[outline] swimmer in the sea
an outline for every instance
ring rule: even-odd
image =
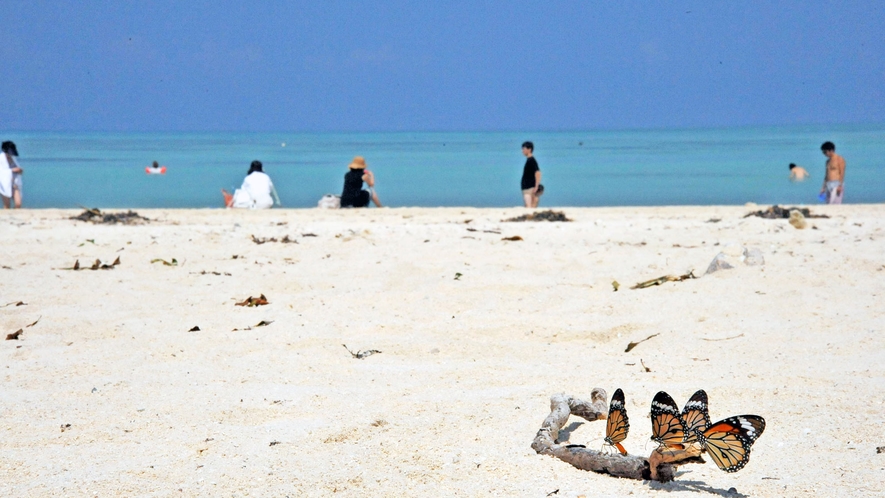
[[[807,170],[802,167],[797,165],[794,163],[790,163],[789,167],[790,171],[790,175],[789,177],[791,181],[803,181],[811,177]]]

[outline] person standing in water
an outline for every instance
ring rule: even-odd
[[[537,208],[540,196],[543,192],[543,187],[541,184],[541,172],[537,162],[533,155],[533,142],[527,141],[522,144],[522,153],[527,159],[525,164],[521,182],[521,186],[525,207],[530,208]]]
[[[16,158],[18,154],[16,146],[13,142],[9,141],[2,142],[2,154],[0,154],[0,197],[2,200],[4,208],[9,209],[14,202],[14,208],[21,208],[22,202],[22,176],[23,170],[17,163]]]
[[[373,173],[368,169],[364,158],[360,156],[356,156],[349,166],[349,170],[344,176],[344,183],[340,201],[341,208],[352,207],[368,207],[370,200],[378,207],[383,207],[374,188],[375,182]],[[369,190],[367,191],[362,189],[363,182],[367,183]]]
[[[844,189],[844,183],[846,163],[843,157],[835,153],[835,145],[828,141],[821,145],[821,152],[828,158],[825,165],[825,169],[824,182],[821,191],[821,195],[826,195],[826,200],[827,204],[842,204]]]
[[[806,169],[793,163],[789,163],[790,175],[790,180],[800,182],[810,177],[810,175]]]

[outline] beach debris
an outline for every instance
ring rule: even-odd
[[[7,335],[5,340],[19,340],[19,338],[23,332],[23,329],[20,329],[16,331]]]
[[[1,306],[0,307],[6,307],[14,305],[15,307],[27,305],[28,304],[22,301],[14,301],[12,302],[11,302]]]
[[[521,236],[517,235],[514,236],[501,238],[504,241],[520,241],[524,240]]]
[[[84,246],[87,242],[92,244],[95,245],[95,240],[93,239],[86,239],[86,241],[78,245],[78,247],[80,247]]]
[[[590,402],[564,394],[556,394],[550,397],[550,412],[537,432],[530,447],[540,455],[550,455],[580,469],[613,476],[643,481],[652,480],[662,482],[672,481],[676,476],[678,466],[690,463],[704,463],[700,456],[703,450],[697,445],[687,445],[683,448],[656,447],[647,458],[637,455],[623,455],[619,452],[605,452],[577,446],[557,443],[562,429],[568,425],[569,417],[574,415],[590,422],[600,420],[605,421],[609,410],[606,391],[597,387],[592,390]]]
[[[641,289],[660,285],[667,282],[675,282],[698,278],[693,273],[693,269],[689,273],[679,276],[668,275],[635,284],[631,289]]]
[[[618,282],[615,280],[612,281],[613,291],[616,292],[617,292],[620,286],[619,282]]]
[[[625,350],[625,352],[629,352],[641,343],[649,340],[661,334],[657,333],[651,335],[644,339],[634,342],[630,342],[627,346]]]
[[[126,225],[141,224],[151,221],[150,219],[139,215],[138,213],[131,210],[126,212],[110,213],[103,213],[97,208],[88,209],[84,208],[84,211],[79,215],[70,217],[69,219],[90,222],[96,224],[124,224]]]
[[[270,242],[289,243],[293,243],[298,244],[297,240],[292,239],[286,234],[282,239],[278,239],[274,237],[267,238],[263,237],[262,238],[258,238],[251,234],[251,240],[255,243],[259,245],[264,244]]]
[[[721,221],[723,219],[719,218],[711,218],[707,220],[706,223],[717,223]]]
[[[885,453],[885,446],[879,446],[881,447],[877,447],[876,450],[877,454],[880,454]]]
[[[643,363],[645,362],[641,359],[640,358],[640,363],[646,373],[651,372],[653,371]]]
[[[176,258],[172,258],[172,260],[171,261],[167,261],[161,258],[156,258],[151,260],[151,264],[157,263],[159,262],[163,264],[165,266],[178,266],[178,262]]]
[[[109,270],[114,269],[115,266],[121,264],[119,256],[110,264],[103,264],[100,259],[96,259],[92,265],[88,269],[91,270]],[[77,259],[72,267],[59,268],[57,269],[64,270],[71,270],[75,271],[87,269],[86,267],[81,266],[78,259]]]
[[[34,326],[39,322],[42,317],[41,315],[38,319],[31,323],[25,326],[24,328],[29,328]]]
[[[188,330],[188,332],[194,332],[201,331],[200,327],[199,326],[195,326]]]
[[[61,424],[60,427],[60,431],[63,432],[64,432],[72,427],[70,423],[66,423],[68,424]]]
[[[190,272],[190,274],[206,275],[225,276],[231,276],[231,274],[227,272],[209,271],[202,270],[204,271],[196,272]]]
[[[269,443],[269,447],[270,445],[271,447],[276,445],[283,444],[279,441],[274,440]]]
[[[712,261],[708,267],[704,275],[710,274],[720,270],[731,269],[735,268],[727,261],[727,257],[724,253],[720,252]]]
[[[563,222],[568,222],[572,221],[561,211],[546,210],[541,212],[530,213],[515,217],[503,220],[505,222],[515,222],[538,221]]]
[[[353,358],[358,359],[363,359],[374,354],[378,354],[382,351],[371,349],[373,350],[359,351],[355,353],[348,348],[345,344],[341,345],[351,354]]]
[[[792,211],[798,211],[806,218],[830,218],[826,215],[818,215],[812,214],[808,208],[790,207],[782,207],[775,205],[763,210],[751,212],[745,215],[744,218],[754,216],[769,219],[783,219],[790,218]]]
[[[313,233],[302,233],[301,236],[304,237],[317,237],[317,235]]]
[[[799,211],[794,209],[790,211],[789,218],[789,223],[793,226],[798,229],[803,229],[807,228],[808,224],[806,220],[804,215]]]
[[[742,333],[737,335],[729,337],[723,338],[709,339],[711,338],[703,338],[701,339],[707,341],[712,342],[730,340],[742,337],[745,335]]]
[[[241,302],[235,303],[235,306],[240,306],[253,307],[265,305],[270,304],[264,294],[260,294],[259,298],[250,296]]]
[[[545,496],[549,497],[555,495],[559,493],[559,489],[557,489],[555,490],[550,492]],[[585,446],[581,445],[570,445],[567,447],[579,447],[586,448]]]
[[[460,279],[463,275],[461,273],[457,272],[456,271],[454,278],[454,280],[460,280]]]
[[[268,321],[262,320],[257,324],[253,326],[248,326],[242,329],[235,328],[231,330],[234,331],[248,331],[253,329],[254,328],[267,326],[273,323],[273,321],[272,320]]]
[[[759,266],[764,265],[764,257],[761,251],[757,248],[750,249],[748,248],[744,248],[742,258],[744,263],[748,266]]]

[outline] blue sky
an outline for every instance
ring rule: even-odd
[[[0,47],[4,78],[0,78],[0,127],[7,130],[136,131],[219,131],[571,130],[827,123],[885,123],[885,9],[877,2],[768,1],[470,2],[256,2],[151,0],[90,2],[4,0]]]

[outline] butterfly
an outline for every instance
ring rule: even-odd
[[[619,387],[614,393],[611,400],[607,420],[605,442],[610,445],[616,447],[621,454],[625,455],[628,453],[620,443],[626,439],[629,429],[629,422],[626,411],[624,393]]]
[[[685,446],[681,444],[684,440],[686,435],[685,426],[683,422],[677,405],[670,395],[662,391],[657,393],[653,399],[651,408],[652,435],[651,440],[656,442],[660,445],[677,449],[681,449]]]
[[[754,415],[740,415],[727,418],[711,425],[704,430],[696,432],[698,441],[721,469],[729,473],[738,471],[744,467],[749,460],[751,446],[765,429],[765,422],[762,417]]]
[[[698,390],[689,399],[684,406],[680,416],[682,422],[684,427],[684,437],[683,442],[688,443],[697,441],[697,433],[705,431],[710,424],[710,418],[708,412],[708,399],[705,390]]]

